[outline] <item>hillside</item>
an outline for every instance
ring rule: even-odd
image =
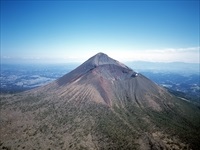
[[[113,59],[102,53],[96,54],[74,70],[55,81],[42,87],[37,88],[26,92],[12,95],[1,95],[1,107],[0,134],[1,132],[0,143],[1,149],[92,149],[121,149],[139,149],[143,150],[150,149],[197,149],[200,145],[199,138],[200,140],[200,109],[194,105],[179,99],[141,74],[139,74],[123,64]]]

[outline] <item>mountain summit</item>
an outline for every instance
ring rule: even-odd
[[[12,95],[6,95],[2,98],[1,105],[0,134],[1,132],[0,143],[1,149],[69,149],[75,150],[79,149],[98,150],[118,150],[125,150],[130,149],[147,150],[151,149],[155,150],[180,149],[198,149],[200,146],[200,109],[197,107],[172,95],[165,89],[159,86],[141,74],[139,74],[130,68],[102,53],[98,53],[86,61],[81,65],[69,73],[47,85],[23,93]]]
[[[101,52],[97,54],[92,57],[87,61],[83,64],[87,63],[86,64],[90,63],[94,65],[94,66],[98,66],[108,64],[112,65],[111,64],[123,67],[128,68],[128,67],[121,63],[111,58],[107,55]]]
[[[86,61],[81,65],[77,68],[57,81],[59,85],[67,84],[73,82],[73,81],[81,78],[90,74],[97,74],[105,79],[107,78],[108,79],[112,78],[112,79],[116,78],[115,79],[117,78],[117,75],[119,79],[122,74],[120,74],[124,71],[125,72],[132,72],[132,70],[125,65],[111,58],[105,54],[103,53],[99,53],[97,54]],[[119,73],[120,71],[121,73]],[[118,72],[118,76],[117,74]]]
[[[60,78],[56,81],[42,88],[46,91],[50,91],[51,88],[55,93],[55,89],[60,89],[56,91],[64,97],[69,95],[69,91],[75,95],[78,93],[87,93],[84,98],[87,100],[98,101],[98,102],[106,104],[110,106],[114,105],[118,105],[119,102],[122,106],[128,99],[133,102],[139,107],[149,107],[156,110],[161,110],[164,105],[163,102],[164,102],[163,97],[166,97],[165,103],[169,97],[171,99],[171,95],[164,89],[158,86],[154,83],[142,75],[137,73],[125,65],[111,58],[103,53],[99,53],[86,61],[81,65],[69,73]],[[71,86],[76,87],[74,91],[71,91],[72,87]],[[162,101],[156,101],[159,97]],[[76,101],[81,100],[79,99],[75,99]],[[117,99],[120,101],[113,101]]]

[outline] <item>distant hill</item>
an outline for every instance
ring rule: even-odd
[[[192,63],[174,62],[169,63],[159,62],[153,62],[137,61],[134,61],[130,62],[126,62],[126,64],[130,66],[130,67],[136,69],[134,70],[143,71],[147,71],[162,72],[166,72],[177,73],[186,75],[195,74],[200,74],[200,63]]]
[[[62,77],[44,86],[21,93],[13,95],[1,95],[1,108],[0,145],[2,149],[72,149],[76,150],[89,149],[111,149],[116,150],[139,149],[143,150],[152,149],[198,149],[200,146],[200,108],[171,94],[165,89],[159,86],[143,75],[135,71],[123,64],[111,58],[103,53],[98,53],[70,72]]]

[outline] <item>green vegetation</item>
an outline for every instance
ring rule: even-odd
[[[14,137],[18,137],[18,142],[17,140],[10,142],[2,140],[0,147],[3,149],[11,149],[15,148],[20,149],[30,149],[30,145],[36,149],[56,149],[54,148],[63,149],[86,149],[90,148],[95,149],[112,149],[116,150],[139,149],[140,147],[138,141],[143,135],[147,135],[146,139],[148,144],[153,147],[155,144],[152,135],[155,131],[159,131],[169,136],[161,136],[160,140],[171,139],[175,137],[187,144],[189,144],[189,148],[196,149],[200,148],[200,112],[199,108],[192,104],[178,99],[174,99],[174,106],[167,107],[161,111],[154,111],[149,108],[142,108],[138,106],[137,107],[133,101],[124,101],[123,106],[113,104],[113,107],[89,101],[85,99],[80,102],[75,100],[66,103],[67,99],[62,98],[54,100],[45,98],[45,95],[28,95],[24,97],[20,95],[14,97],[9,96],[10,102],[2,98],[1,107],[4,110],[9,109],[20,114],[20,116],[16,116],[20,119],[19,127],[17,127],[17,132],[9,133]],[[180,149],[184,147],[182,144],[172,140],[166,140],[166,144],[170,145],[174,145],[180,148]],[[2,118],[3,123],[7,125],[6,122],[9,118]],[[26,118],[27,114],[31,118]],[[18,132],[20,136],[17,136]]]
[[[152,121],[157,127],[166,132],[172,136],[175,136],[183,140],[184,142],[189,144],[192,149],[198,149],[200,146],[200,141],[199,143],[200,135],[200,110],[194,105],[190,103],[176,99],[176,100],[178,103],[177,108],[172,111],[168,110],[161,112],[157,112],[149,110],[151,112],[149,113]]]

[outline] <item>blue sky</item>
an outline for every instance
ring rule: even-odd
[[[199,38],[200,34],[199,27],[199,1],[186,0],[182,1],[108,1],[110,2],[102,1],[32,1],[7,1],[1,1],[1,60],[16,61],[24,60],[24,62],[32,61],[57,62],[83,61],[89,57],[99,52],[107,53],[110,56],[121,61],[139,61],[170,62],[177,61],[199,63]]]

